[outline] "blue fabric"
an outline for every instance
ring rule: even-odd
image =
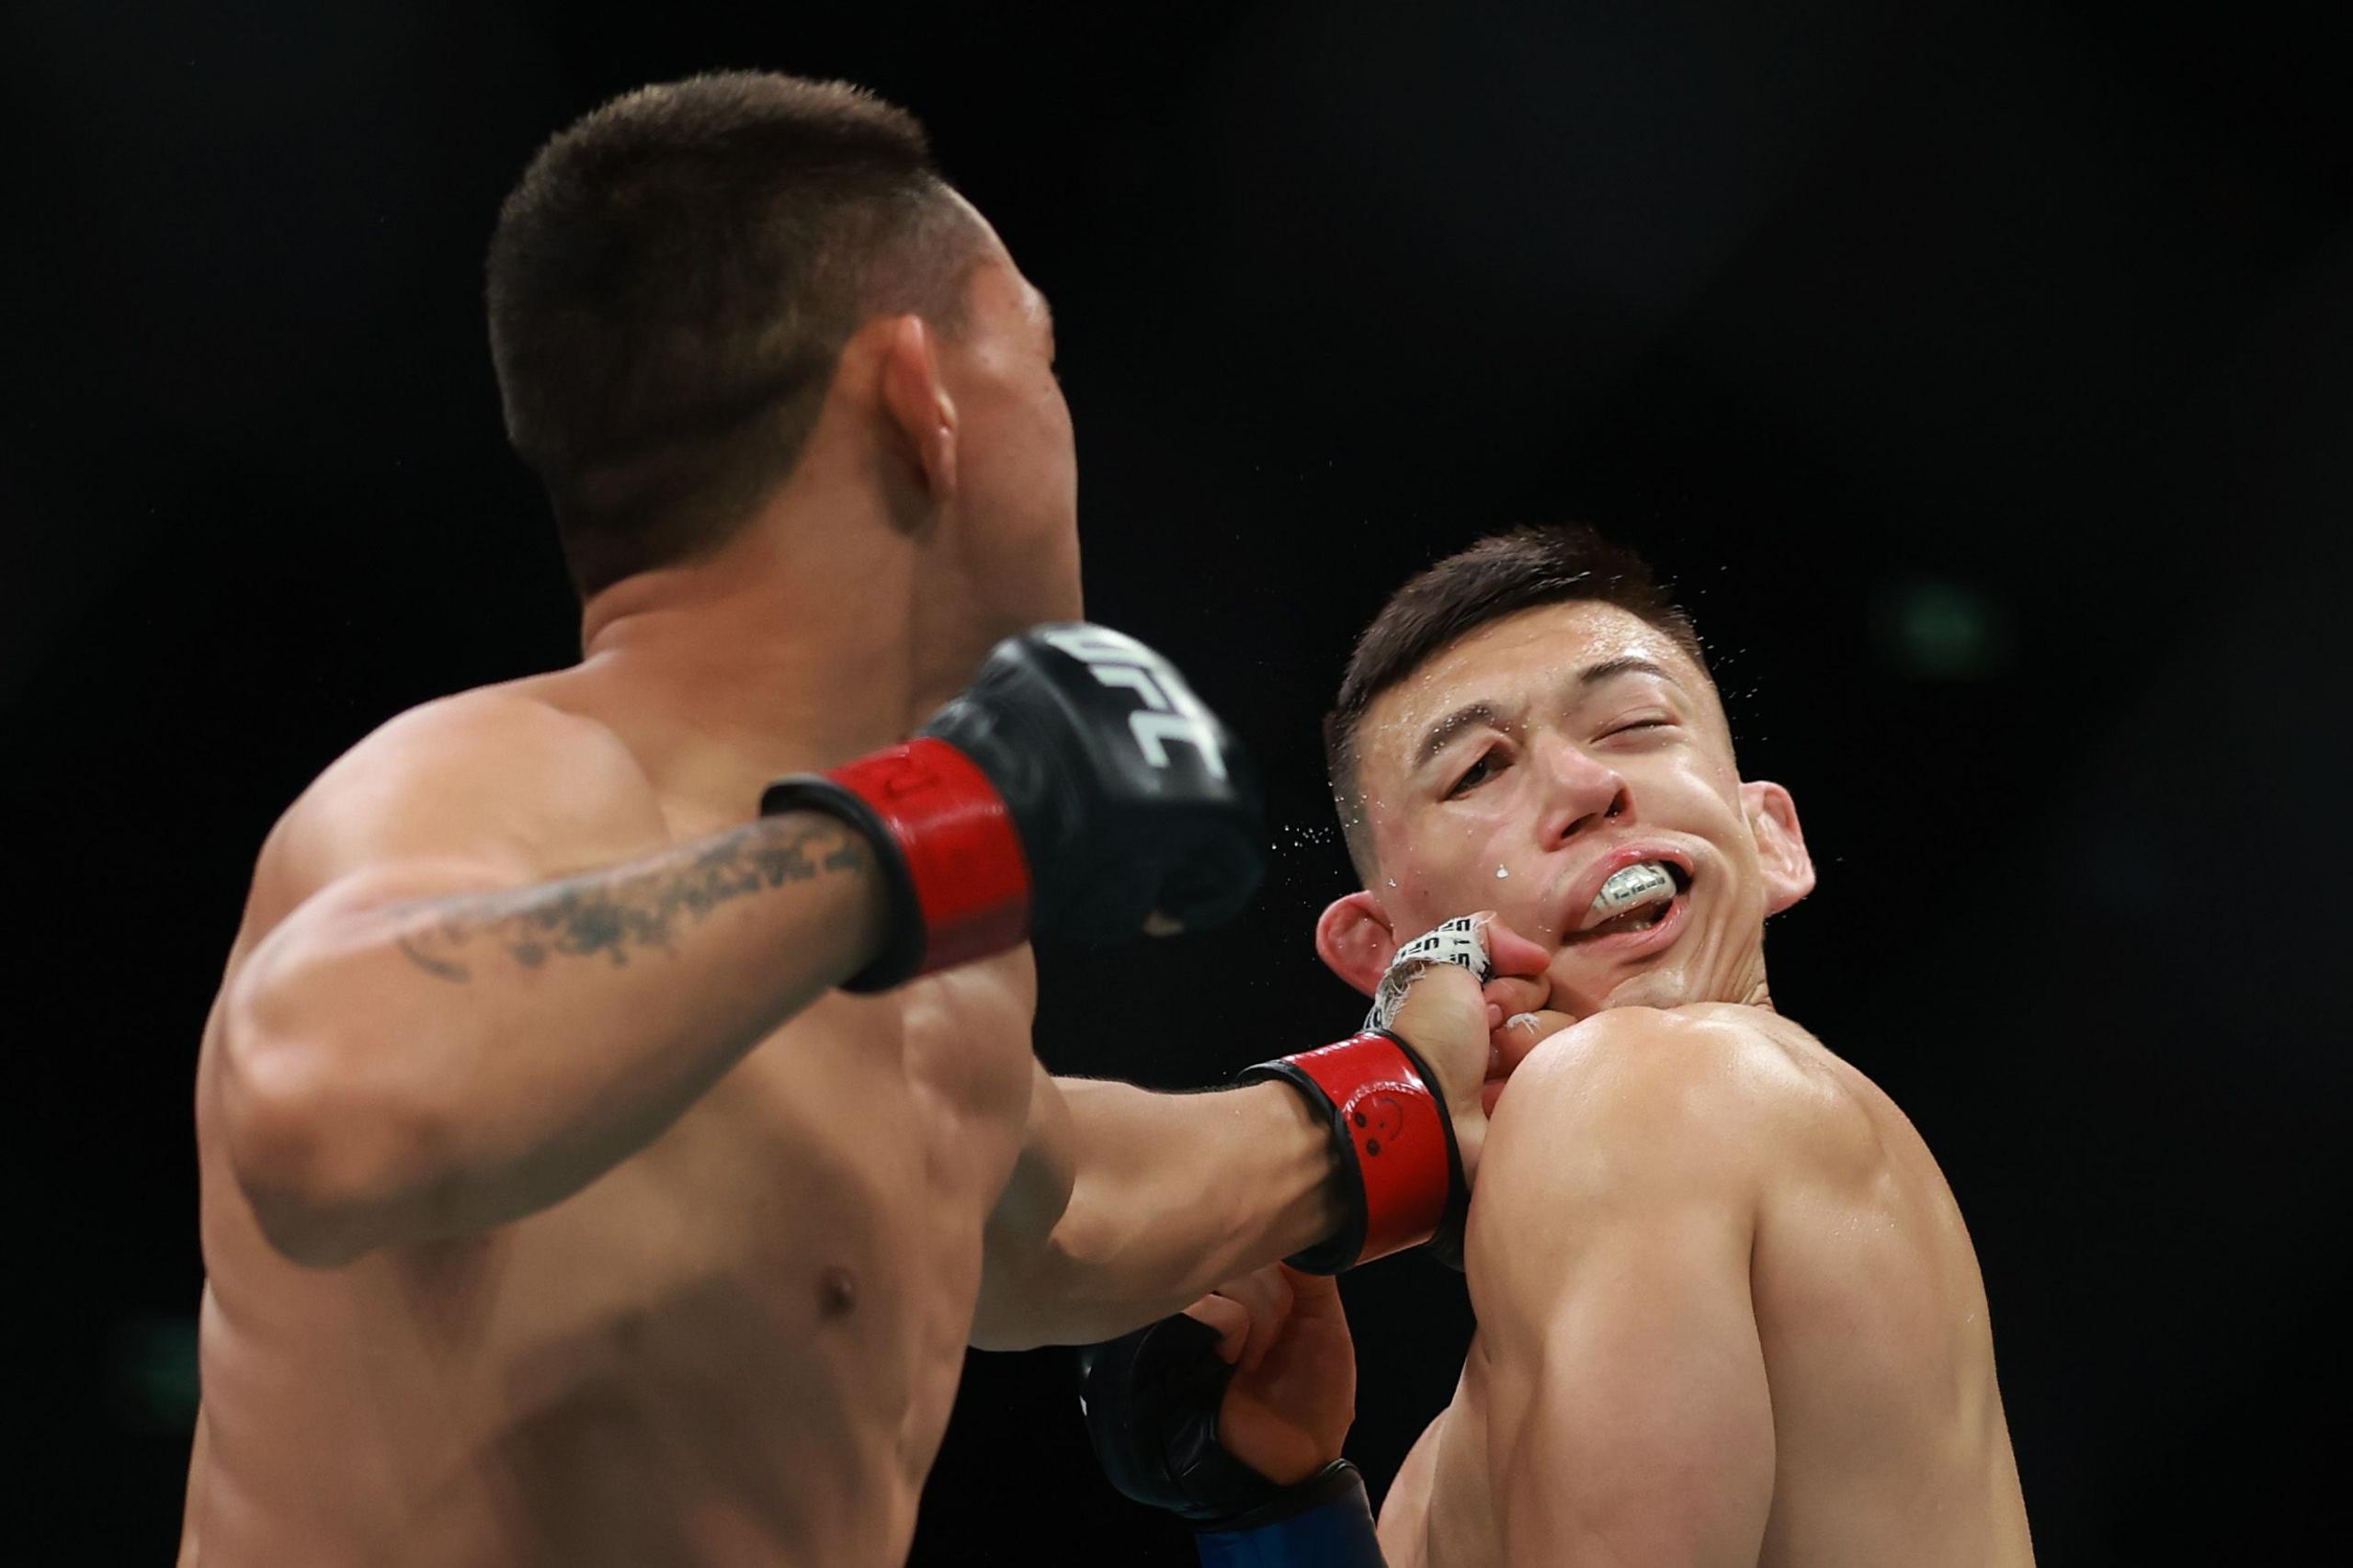
[[[1359,1480],[1339,1495],[1302,1512],[1246,1528],[1200,1531],[1195,1538],[1202,1568],[1384,1568],[1366,1494]]]

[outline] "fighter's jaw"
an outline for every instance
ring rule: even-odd
[[[1613,960],[1593,944],[1565,943],[1557,949],[1547,974],[1552,993],[1550,1008],[1581,1018],[1613,1006],[1670,1007],[1693,1003],[1745,1001],[1762,982],[1762,923],[1750,923],[1745,937],[1722,928],[1726,912],[1697,890],[1678,895],[1668,919],[1662,921],[1655,948]]]
[[[1616,974],[1597,982],[1593,976],[1564,983],[1556,979],[1551,1007],[1580,1020],[1613,1007],[1634,1006],[1669,1008],[1688,1001],[1705,999],[1686,994],[1693,990],[1681,966],[1669,960],[1629,973]]]

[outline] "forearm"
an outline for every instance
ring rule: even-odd
[[[1330,1130],[1287,1085],[1268,1083],[1208,1094],[1162,1095],[1111,1081],[1056,1080],[1070,1110],[1074,1171],[1069,1202],[1045,1245],[1018,1263],[1019,1337],[1028,1344],[1084,1343],[1108,1338],[1184,1308],[1219,1284],[1314,1244],[1336,1231],[1343,1217]]]
[[[394,1241],[483,1229],[541,1209],[574,1192],[656,1137],[766,1034],[857,970],[879,940],[886,898],[865,840],[831,816],[791,812],[605,870],[506,891],[394,902],[352,911],[301,911],[249,957],[233,989],[223,1052],[233,1158],[272,1239],[303,1261],[332,1264]]]

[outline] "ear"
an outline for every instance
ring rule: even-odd
[[[1794,905],[1814,889],[1816,877],[1790,794],[1780,785],[1766,781],[1744,781],[1740,786],[1744,808],[1756,848],[1767,893],[1767,915],[1778,914]]]
[[[1399,947],[1385,912],[1371,893],[1360,891],[1334,901],[1323,913],[1316,926],[1316,948],[1319,957],[1335,974],[1368,996],[1373,994]]]
[[[933,502],[942,505],[953,499],[957,490],[957,414],[941,381],[934,335],[921,317],[908,313],[890,321],[882,352],[881,388],[883,408],[903,440]]]

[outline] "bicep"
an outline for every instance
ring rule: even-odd
[[[1058,1083],[1035,1061],[1022,1143],[1011,1174],[991,1210],[984,1228],[983,1281],[970,1340],[976,1347],[997,1349],[1027,1348],[1032,1344],[1037,1291],[1052,1288],[1046,1278],[1055,1231],[1067,1210],[1074,1187],[1075,1157],[1071,1110]]]
[[[987,1220],[987,1238],[991,1254],[1031,1248],[1043,1244],[1063,1214],[1073,1191],[1074,1172],[1074,1131],[1070,1108],[1059,1084],[1033,1059],[1031,1085],[1021,1145],[1012,1174]]]
[[[1771,1403],[1749,1283],[1756,1210],[1756,1155],[1695,1041],[1674,1032],[1620,1040],[1581,1062],[1567,1054],[1513,1085],[1490,1131],[1466,1257],[1486,1361],[1489,1471],[1510,1562],[1595,1560],[1630,1565],[1754,1563],[1771,1504],[1775,1460]],[[1623,1019],[1610,1028],[1630,1035],[1652,1027]]]
[[[1746,1229],[1722,1210],[1699,1205],[1631,1216],[1586,1235],[1561,1258],[1559,1277],[1516,1309],[1495,1313],[1492,1383],[1517,1388],[1518,1397],[1493,1402],[1506,1426],[1491,1434],[1492,1484],[1511,1562],[1597,1560],[1627,1564],[1754,1563],[1774,1488],[1774,1439],[1769,1392],[1748,1289]]]

